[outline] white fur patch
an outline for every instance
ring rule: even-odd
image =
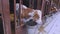
[[[19,8],[19,3],[16,3],[16,10],[20,9]]]
[[[36,10],[39,16],[39,19],[35,21],[39,24],[42,24],[42,18],[41,20],[42,16],[42,11],[38,10]]]
[[[29,15],[33,18],[34,14],[35,11],[37,11],[38,16],[39,14],[39,19],[36,20],[36,21],[38,24],[42,24],[42,18],[41,20],[42,16],[42,11],[38,10],[33,10],[33,11],[28,14]]]
[[[31,10],[33,11],[28,14],[29,15],[32,17],[34,16],[34,10]]]
[[[19,3],[16,3],[16,10],[20,9],[19,8]],[[24,5],[21,5],[22,8],[26,9],[28,8]]]

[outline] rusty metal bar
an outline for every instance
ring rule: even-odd
[[[17,23],[16,25],[17,22],[15,21],[17,20],[16,13],[16,0],[14,0],[14,16],[15,28],[15,34],[17,34],[16,27]]]
[[[21,9],[21,2],[22,2],[22,0],[19,1],[20,2],[19,4],[19,9],[18,12],[19,12],[18,14],[16,13],[16,0],[14,0],[14,15],[15,17],[14,17],[14,21],[15,21],[15,34],[25,34],[25,29],[22,26],[20,26],[23,23],[20,21],[21,18],[20,18],[20,13],[22,9]],[[18,16],[17,16],[18,15]],[[19,21],[18,20],[19,20]],[[18,22],[17,22],[18,21]]]
[[[29,6],[30,8],[34,8],[34,1],[36,0],[29,0]]]
[[[27,34],[26,26],[25,28],[22,26],[21,25],[24,24],[21,20],[21,13],[23,9],[21,6],[23,3],[23,2],[24,1],[20,0],[19,7],[19,14],[20,24],[20,28],[18,29],[20,29],[20,33],[23,34]]]
[[[14,0],[14,15],[15,27],[15,34],[19,34],[17,28],[17,20],[16,9],[16,0]]]
[[[16,19],[17,21],[16,14],[16,0],[14,0],[14,15],[15,27],[16,29]]]
[[[60,9],[60,0],[58,0],[58,6]]]
[[[40,9],[40,0],[37,0],[37,9]]]
[[[32,0],[32,8],[34,8],[34,0]]]
[[[41,17],[42,20],[42,24],[43,22],[42,26],[45,22],[44,19],[44,10],[45,4],[45,0],[42,0],[42,9],[41,7],[42,14],[42,19]]]
[[[42,0],[42,9],[41,7],[42,14],[42,18],[44,15],[44,10],[45,4],[45,0]]]
[[[3,8],[2,13],[2,18],[3,22],[4,34],[11,34],[11,27],[10,20],[10,16],[9,5],[9,0],[2,0],[2,6],[3,6],[2,10]]]
[[[58,0],[58,6],[60,9],[60,0]]]
[[[29,6],[31,9],[31,0],[29,0]]]
[[[3,1],[0,0],[0,15],[2,11],[2,3],[1,2]]]
[[[5,29],[4,24],[5,26],[4,22],[2,10],[2,0],[0,0],[0,15],[1,13],[0,18],[2,18],[3,23],[2,21],[3,25],[3,30],[5,34]]]
[[[1,2],[3,1],[0,0],[0,17],[1,19],[2,8],[2,3]]]

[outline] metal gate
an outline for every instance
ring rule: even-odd
[[[16,7],[16,1],[18,0],[12,0],[13,1],[13,7],[12,9],[14,12],[13,11],[14,15],[14,22],[15,26],[14,24],[15,30],[14,28],[14,33],[12,33],[11,23],[10,16],[10,11],[11,13],[10,9],[11,9],[10,5],[12,2],[11,3],[9,2],[10,0],[0,0],[0,16],[1,14],[0,18],[2,18],[3,24],[3,26],[4,34],[27,34],[26,28],[24,28],[21,26],[19,26],[23,23],[21,21],[17,22]],[[27,7],[31,8],[36,9],[42,10],[43,14],[44,14],[45,0],[29,0],[29,6]],[[20,7],[19,14],[19,18],[21,15],[20,16],[21,9],[21,4],[23,4],[24,2],[23,1],[25,0],[21,1],[23,0],[19,0],[19,9]],[[35,6],[35,1],[36,3],[37,6]],[[19,19],[21,19],[20,17]],[[21,2],[22,2],[23,3],[21,3]],[[41,2],[41,3],[40,4],[40,2]],[[35,8],[35,7],[36,7],[37,8]]]

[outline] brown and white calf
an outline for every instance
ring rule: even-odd
[[[28,20],[32,19],[38,23],[39,24],[41,24],[42,20],[41,22],[42,18],[41,20],[42,14],[43,13],[39,10],[36,10],[29,8],[24,5],[21,5],[21,19],[24,19],[21,21],[25,22],[30,21]],[[19,4],[17,2],[16,7],[17,11],[19,8]]]
[[[32,33],[31,30],[28,28],[28,33],[33,34],[34,29],[37,27],[38,24],[38,27],[40,27],[40,25],[42,25],[42,19],[41,18],[42,18],[42,12],[40,10],[34,10],[34,9],[32,9],[25,6],[25,5],[21,5],[21,21],[24,23],[28,22],[30,20],[33,19],[33,21],[35,21],[37,23],[37,25],[33,26]],[[19,4],[16,4],[16,8],[18,10],[19,9]],[[21,26],[23,26],[23,24]],[[37,30],[39,29],[37,28]],[[29,26],[28,26],[29,27]],[[38,31],[37,32],[38,32]]]

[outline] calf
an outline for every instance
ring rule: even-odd
[[[24,26],[25,24],[28,25],[28,27],[33,26],[33,29],[32,30],[34,31],[35,27],[37,27],[38,24],[38,28],[37,28],[37,31],[39,27],[42,25],[42,19],[41,18],[42,18],[42,12],[40,10],[34,10],[34,9],[32,9],[25,6],[25,5],[21,5],[22,7],[21,8],[23,9],[21,10],[21,20],[23,22],[23,24],[21,24],[21,26]],[[33,32],[31,32],[30,28],[28,28],[28,32],[29,32],[28,34],[30,33],[30,34],[33,34]],[[20,4],[16,5],[17,10],[19,9],[19,6],[18,6]],[[18,12],[18,11],[17,11]],[[27,24],[28,23],[28,24]],[[38,32],[38,31],[37,32]]]
[[[33,21],[38,22],[40,24],[41,23],[41,19],[42,13],[40,10],[36,10],[29,8],[24,5],[20,5],[22,6],[21,9],[22,7],[21,14],[21,19],[23,22],[26,22],[30,20],[31,19],[33,19]],[[19,4],[17,2],[16,7],[17,12],[19,9]],[[26,21],[24,21],[24,20],[25,20]]]

